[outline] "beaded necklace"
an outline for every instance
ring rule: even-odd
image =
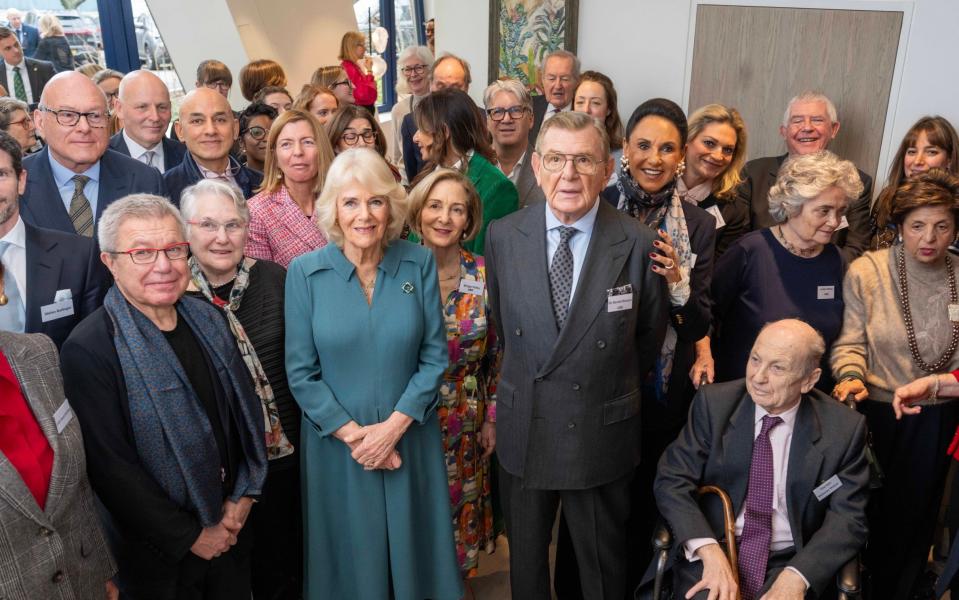
[[[914,363],[922,370],[928,373],[940,372],[951,359],[959,346],[959,322],[951,321],[952,333],[950,343],[941,357],[933,364],[926,363],[920,354],[915,334],[911,312],[905,262],[904,250],[900,247],[897,251],[897,268],[901,294],[901,307],[906,327],[907,339]],[[955,273],[953,272],[951,257],[947,254],[945,258],[950,294],[950,305],[959,303]]]

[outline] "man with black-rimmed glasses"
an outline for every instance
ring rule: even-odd
[[[109,137],[107,104],[105,96],[90,79],[77,72],[63,72],[53,77],[45,87],[34,117],[38,133],[48,144],[43,150],[24,159],[24,167],[28,173],[26,189],[20,199],[21,216],[28,224],[93,237],[97,218],[112,201],[132,193],[166,195],[161,176],[156,169],[108,148]]]

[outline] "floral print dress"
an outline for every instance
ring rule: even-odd
[[[495,402],[490,399],[495,392],[500,355],[494,329],[488,319],[488,299],[483,258],[461,249],[460,259],[462,284],[445,299],[444,310],[450,362],[440,388],[440,403],[438,413],[442,434],[447,470],[457,556],[464,578],[476,576],[480,549],[490,553],[494,550],[493,510],[490,487],[490,460],[481,458],[484,451],[480,443],[480,431],[485,419],[495,423]]]

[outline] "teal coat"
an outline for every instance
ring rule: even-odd
[[[303,411],[301,452],[304,478],[305,580],[304,597],[310,600],[337,598],[379,600],[388,598],[391,578],[396,600],[460,599],[462,587],[455,551],[442,441],[435,410],[440,379],[449,362],[435,264],[431,251],[401,240],[389,245],[377,273],[372,304],[368,306],[353,266],[334,243],[293,259],[286,279],[286,365],[290,388]],[[415,419],[396,447],[404,463],[396,471],[366,471],[351,456],[348,446],[330,435],[352,419],[364,426],[384,421],[395,409]]]

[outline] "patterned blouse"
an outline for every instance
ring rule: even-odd
[[[262,191],[248,201],[250,215],[249,236],[245,249],[245,255],[254,258],[272,261],[286,268],[295,257],[325,246],[328,241],[316,224],[316,212],[310,217],[306,216],[290,196],[284,184],[275,192]]]

